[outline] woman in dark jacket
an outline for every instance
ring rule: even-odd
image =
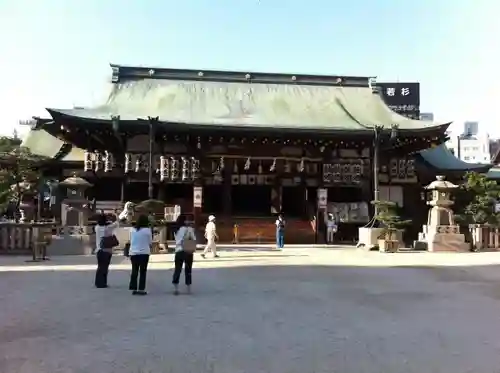
[[[97,225],[95,226],[96,246],[97,268],[95,278],[95,288],[107,288],[108,286],[107,282],[109,265],[112,257],[112,248],[105,248],[101,247],[102,238],[106,236],[112,236],[119,223],[117,219],[114,223],[109,224],[105,214],[101,213],[97,218]]]

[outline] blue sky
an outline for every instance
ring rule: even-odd
[[[421,81],[422,111],[434,112],[438,120],[454,120],[458,127],[463,120],[480,120],[482,129],[500,137],[500,22],[498,18],[500,3],[492,0],[198,0],[0,0],[0,71],[2,75],[0,89],[1,133],[10,134],[20,119],[28,119],[33,115],[46,116],[45,107],[64,108],[96,104],[106,98],[110,75],[109,63],[181,68],[241,70],[271,72],[335,74],[377,76],[379,81]]]

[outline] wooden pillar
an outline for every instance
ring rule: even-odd
[[[272,186],[271,193],[271,213],[273,214],[277,214],[281,213],[282,209],[282,193],[281,176],[278,172],[274,178],[274,182]]]
[[[200,183],[195,183],[193,186],[193,217],[195,230],[198,231],[198,229],[202,224],[201,218],[203,198],[203,188]]]
[[[325,222],[327,215],[328,193],[328,189],[324,187],[321,181],[320,186],[317,190],[316,203],[316,237],[315,242],[319,244],[324,244],[326,240],[325,241],[326,229]]]
[[[223,215],[226,217],[230,217],[232,214],[232,196],[231,192],[232,188],[232,172],[234,164],[234,160],[230,160],[232,161],[227,161],[225,167],[223,171]]]
[[[159,182],[158,185],[157,200],[159,200],[165,202],[166,200],[167,195],[166,194],[166,184]]]
[[[126,190],[126,177],[127,176],[123,175],[121,181],[121,185],[120,200],[122,204],[125,202]]]

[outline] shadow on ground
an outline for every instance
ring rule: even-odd
[[[304,265],[270,265],[194,269],[194,294],[176,296],[171,294],[171,268],[155,268],[154,263],[148,273],[148,297],[132,297],[127,289],[129,270],[113,269],[110,274],[110,289],[93,289],[93,270],[35,269],[27,265],[24,271],[0,273],[0,303],[2,307],[0,330],[0,372],[5,373],[135,372],[222,373],[247,372],[385,372],[454,372],[490,373],[497,370],[500,345],[498,326],[500,319],[500,278],[498,266],[456,267],[371,267]],[[47,265],[54,266],[58,261],[51,261]]]

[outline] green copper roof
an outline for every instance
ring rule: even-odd
[[[49,158],[54,158],[58,153],[62,147],[65,143],[57,138],[51,135],[44,130],[40,130],[32,129],[27,135],[23,141],[21,146],[28,148],[30,152],[36,155]]]
[[[487,164],[476,164],[464,162],[458,158],[443,144],[442,145],[419,152],[419,154],[423,160],[436,169],[450,171],[486,171],[493,165]]]
[[[323,130],[364,131],[376,125],[382,125],[389,128],[394,124],[399,125],[399,130],[423,130],[441,126],[433,122],[412,120],[397,114],[389,109],[378,94],[374,94],[371,88],[291,84],[273,84],[255,83],[154,79],[146,79],[127,81],[114,84],[108,100],[104,105],[95,108],[64,110],[49,109],[52,115],[59,114],[100,121],[109,121],[113,115],[119,115],[122,121],[134,121],[138,118],[159,117],[160,122],[188,124],[203,126],[233,126],[255,128],[302,129]]]
[[[83,162],[85,153],[85,150],[73,146],[69,153],[60,159],[63,161],[70,162]]]
[[[62,161],[70,161],[78,162],[84,160],[84,150],[73,146],[67,155],[65,150],[63,150],[64,142],[53,136],[44,130],[40,129],[31,129],[21,145],[28,148],[30,152],[36,155],[49,158],[56,158],[63,154],[65,154],[61,158]],[[62,149],[64,153],[61,153]]]

